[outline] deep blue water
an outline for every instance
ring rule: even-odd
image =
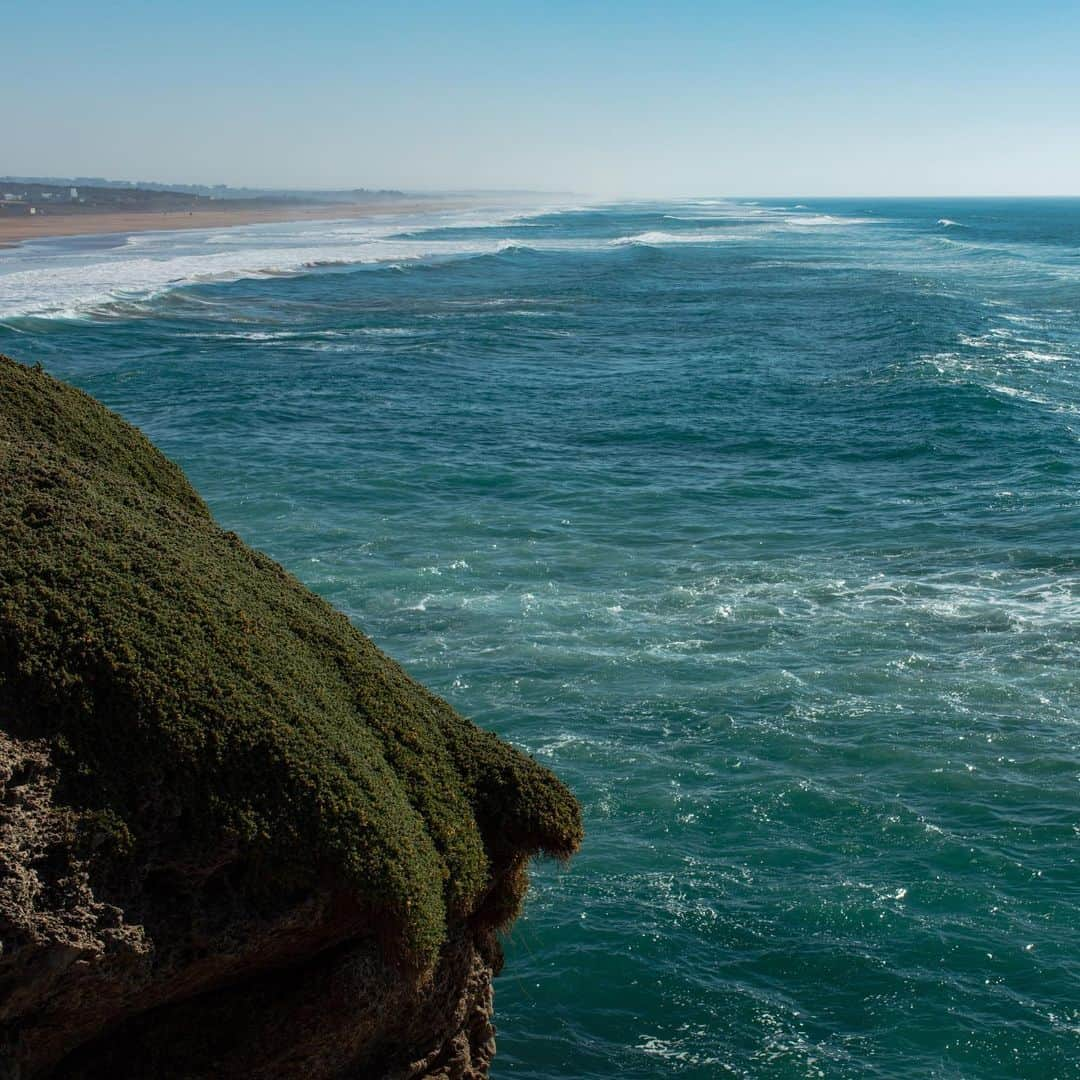
[[[1080,1077],[1080,687],[1080,201],[692,201],[328,225],[311,224],[32,245],[0,255],[0,349],[77,383],[139,425],[186,470],[224,524],[283,563],[459,709],[552,765],[585,806],[587,845],[567,870],[541,864],[497,987],[500,1080],[608,1077]]]

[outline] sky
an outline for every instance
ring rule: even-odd
[[[609,196],[722,195],[1080,195],[1080,3],[1026,2],[786,3],[618,2],[325,2],[162,0],[133,3],[50,0],[42,4],[6,4],[0,24],[5,43],[0,85],[5,116],[0,175],[90,176],[279,187],[387,187],[407,189],[541,189]]]

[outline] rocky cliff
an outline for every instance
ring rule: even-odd
[[[137,431],[87,396],[42,372],[0,359],[0,1077],[481,1077],[492,1055],[491,979],[501,963],[496,933],[518,913],[532,855],[570,856],[582,838],[578,804],[551,772],[463,718],[413,680],[340,615],[269,559],[218,527],[186,478]]]

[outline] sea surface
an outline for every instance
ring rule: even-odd
[[[1080,201],[699,200],[680,202],[480,209],[407,218],[45,241],[0,253],[0,349],[82,386],[133,421],[185,468],[222,523],[284,564],[455,706],[559,771],[584,803],[588,840],[569,868],[541,863],[497,986],[498,1078],[1078,1078],[1080,1070]]]

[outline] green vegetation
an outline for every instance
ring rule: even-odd
[[[522,861],[538,851],[565,858],[581,839],[579,807],[561,782],[539,764],[463,718],[411,679],[341,615],[265,556],[220,529],[181,472],[134,429],[85,394],[35,370],[0,357],[0,723],[17,736],[47,739],[60,766],[62,796],[94,834],[96,858],[144,868],[206,862],[207,852],[219,852],[252,897],[299,892],[329,880],[370,904],[406,959],[425,965],[434,958],[449,920],[487,912],[493,921],[513,917],[523,884]],[[493,867],[502,877],[493,891]]]

